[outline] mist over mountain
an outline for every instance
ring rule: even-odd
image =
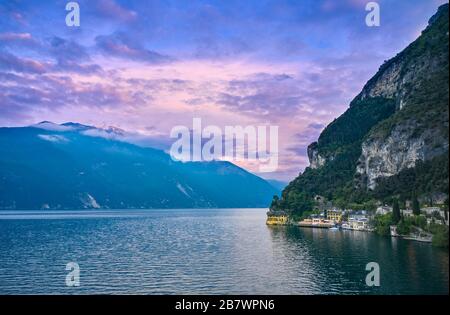
[[[279,191],[263,179],[231,163],[219,161],[209,162],[192,162],[186,163],[174,161],[164,151],[136,145],[118,140],[124,131],[116,128],[97,128],[72,122],[59,125],[49,122],[42,122],[33,126],[14,128],[0,128],[0,209],[67,209],[100,208],[120,209],[135,208],[192,208],[215,207],[266,207],[272,196]]]

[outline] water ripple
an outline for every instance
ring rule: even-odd
[[[267,227],[264,222],[266,209],[219,209],[185,210],[154,210],[0,211],[0,294],[251,294],[448,294],[448,252],[433,248],[430,245],[380,237],[370,233],[345,231],[337,232],[289,227]],[[376,289],[365,286],[365,265],[371,261],[379,262],[381,269],[381,286]],[[80,265],[80,287],[65,287],[65,265],[72,260]]]

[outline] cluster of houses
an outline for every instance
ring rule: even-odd
[[[339,228],[349,230],[369,231],[372,230],[369,224],[369,217],[367,211],[363,210],[358,211],[350,210],[342,210],[334,208],[329,210],[321,212],[320,214],[315,214],[297,223],[299,226],[310,227],[333,228]]]
[[[424,207],[420,209],[421,214],[420,215],[426,218],[428,224],[442,224],[449,225],[449,218],[448,214],[442,208],[438,207]],[[376,214],[383,215],[390,213],[393,211],[392,207],[386,206],[381,206],[376,209]],[[407,217],[411,217],[414,215],[412,209],[400,209],[402,216]]]
[[[373,231],[373,228],[370,223],[374,216],[375,215],[384,215],[392,212],[393,211],[392,207],[385,206],[381,206],[376,209],[375,213],[364,210],[343,210],[334,208],[320,212],[319,214],[314,214],[305,219],[297,223],[299,226],[308,227],[333,228],[346,230],[369,231]],[[444,224],[449,225],[448,215],[439,207],[426,207],[421,209],[421,216],[425,217],[428,224]],[[401,209],[401,214],[405,217],[413,216],[413,211],[409,209]]]

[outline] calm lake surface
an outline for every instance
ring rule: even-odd
[[[449,294],[449,251],[434,248],[427,244],[377,236],[372,233],[352,231],[336,231],[291,227],[266,227],[265,222],[266,209],[210,209],[206,210],[132,210],[28,211],[0,211],[0,294],[253,294]],[[367,262],[379,262],[381,274],[381,287],[367,287],[365,283]],[[80,287],[65,287],[66,265],[70,261],[80,265]]]

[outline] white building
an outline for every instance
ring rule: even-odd
[[[441,208],[437,207],[423,207],[425,208],[421,208],[421,212],[427,215],[431,215],[436,212],[438,212],[440,215],[441,211],[443,214],[443,210],[442,212]]]
[[[392,207],[387,206],[385,205],[386,206],[381,206],[376,209],[376,214],[379,215],[384,215],[389,213],[393,211]]]
[[[410,209],[404,209],[406,210],[401,210],[402,215],[405,217],[412,217],[414,215],[412,210]]]
[[[355,216],[350,216],[348,220],[348,226],[353,230],[365,230],[369,229],[369,225],[368,223],[369,221],[367,217],[363,215],[353,215]]]

